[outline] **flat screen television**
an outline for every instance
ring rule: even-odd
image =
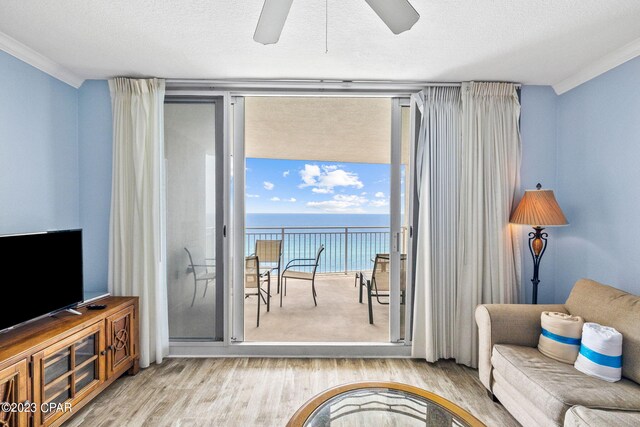
[[[66,309],[74,307],[83,300],[82,230],[66,230],[51,232],[0,236],[0,300],[5,304],[10,304],[14,310],[0,310],[0,332],[29,321]]]

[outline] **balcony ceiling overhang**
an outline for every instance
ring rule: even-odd
[[[301,97],[246,97],[245,102],[245,154],[247,158],[258,158],[336,162],[374,163],[385,164],[390,163],[391,119],[391,98]],[[403,147],[408,147],[409,131],[409,115],[407,107],[402,115],[403,127]],[[408,149],[403,151],[403,163],[407,163]]]

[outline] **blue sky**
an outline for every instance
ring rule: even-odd
[[[389,186],[390,166],[385,164],[340,163],[246,158],[246,213],[350,213],[389,214]]]

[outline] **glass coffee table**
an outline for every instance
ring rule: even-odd
[[[449,427],[456,426],[487,427],[471,414],[449,401],[431,392],[409,385],[391,382],[358,382],[332,388],[312,398],[296,412],[287,425],[289,427],[332,427],[388,425],[392,426]]]

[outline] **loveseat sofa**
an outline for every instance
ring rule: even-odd
[[[575,285],[565,304],[543,305],[501,304],[481,305],[476,308],[475,316],[479,331],[479,378],[489,391],[490,396],[495,398],[524,426],[640,426],[640,297],[622,291],[587,279],[581,279]],[[611,383],[583,374],[571,365],[559,362],[543,355],[536,349],[541,331],[541,315],[543,311],[563,312],[583,317],[586,322],[593,322],[616,328],[623,336],[623,353],[622,380]]]

